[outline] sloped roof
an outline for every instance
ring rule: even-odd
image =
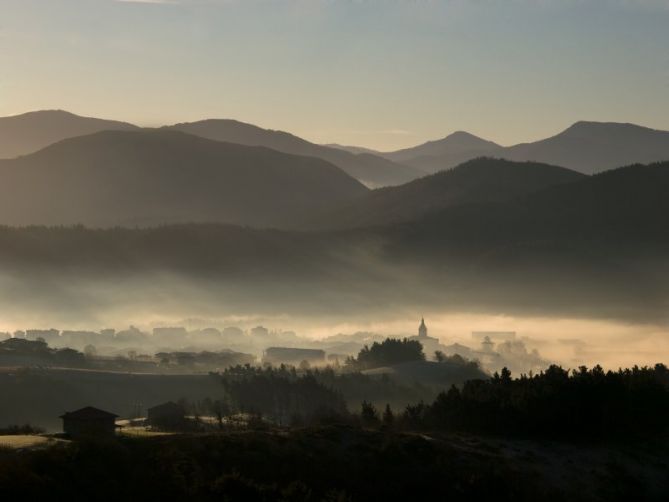
[[[74,411],[66,413],[59,417],[64,419],[64,418],[84,420],[96,419],[109,418],[117,418],[118,415],[96,408],[90,406]]]
[[[153,412],[159,411],[160,412],[173,412],[184,413],[185,411],[183,406],[172,401],[170,401],[165,403],[154,406],[148,409],[148,411]]]

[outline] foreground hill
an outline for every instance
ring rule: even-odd
[[[442,139],[428,142],[414,147],[384,154],[385,158],[417,168],[427,172],[432,173],[452,168],[464,162],[478,157],[491,156],[497,156],[504,149],[499,145],[466,132],[458,131]]]
[[[311,156],[320,158],[332,163],[363,183],[371,187],[398,185],[419,177],[424,173],[420,170],[393,162],[367,152],[363,153],[353,153],[340,149],[314,144],[286,132],[263,129],[253,125],[232,120],[212,119],[197,122],[177,124],[167,128],[184,132],[209,139],[252,146],[262,146],[290,154]]]
[[[306,213],[341,204],[366,193],[365,187],[333,165],[319,159],[290,155],[268,149],[216,142],[174,131],[108,131],[66,140],[28,156],[0,162],[0,223],[11,225],[45,224],[52,225],[83,224],[96,227],[123,225],[155,225],[179,222],[223,222],[247,225],[270,226],[286,224]]]
[[[11,158],[31,153],[64,139],[90,134],[104,130],[137,130],[136,126],[128,123],[94,118],[83,117],[59,110],[48,110],[27,113],[20,115],[0,118],[0,158]]]
[[[204,434],[185,434],[137,437],[122,434],[116,441],[93,443],[69,443],[54,447],[22,451],[4,451],[0,459],[0,485],[9,500],[99,500],[102,488],[107,499],[119,500],[274,501],[344,500],[353,502],[375,500],[431,500],[439,492],[440,499],[456,501],[487,500],[544,500],[565,501],[638,500],[666,500],[669,489],[666,475],[667,437],[631,441],[626,435],[618,442],[576,443],[437,433],[431,431],[403,432],[336,425],[234,431]]]
[[[343,228],[385,225],[398,222],[415,220],[430,212],[458,205],[506,200],[536,191],[552,185],[576,181],[584,175],[560,167],[528,162],[513,162],[499,159],[479,158],[465,163],[453,169],[424,177],[398,187],[388,187],[371,191],[367,195],[356,200],[346,207],[336,209],[326,215],[311,221],[311,226],[322,228]]]

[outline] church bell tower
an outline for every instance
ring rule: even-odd
[[[424,318],[421,318],[421,322],[419,327],[418,330],[418,336],[422,338],[423,338],[428,336],[428,331],[424,321]]]

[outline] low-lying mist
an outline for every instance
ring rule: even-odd
[[[458,295],[458,290],[440,289],[404,274],[399,282],[355,284],[359,287],[346,287],[346,281],[317,284],[307,281],[196,280],[167,272],[146,273],[141,275],[95,276],[45,272],[29,276],[6,274],[0,276],[0,305],[3,315],[0,331],[9,332],[28,329],[97,330],[107,328],[124,329],[133,324],[149,333],[153,327],[183,326],[189,329],[236,327],[248,329],[261,325],[275,331],[291,331],[304,338],[315,340],[338,334],[365,332],[391,337],[415,336],[419,320],[424,315],[431,336],[439,338],[443,345],[460,344],[478,349],[480,342],[472,337],[472,331],[514,331],[529,350],[537,349],[543,359],[571,368],[600,364],[607,368],[652,364],[669,361],[669,325],[661,319],[644,320],[635,318],[607,317],[606,311],[593,309],[593,315],[582,315],[587,308],[570,310],[547,302],[544,309],[536,309],[529,303],[515,302],[515,307],[509,307],[509,298],[500,298],[499,304],[472,301],[471,295]]]

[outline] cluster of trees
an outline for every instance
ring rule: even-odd
[[[161,365],[165,367],[176,366],[193,369],[204,367],[207,368],[222,368],[237,365],[250,364],[255,362],[255,356],[247,354],[226,350],[215,352],[211,351],[191,352],[160,352],[155,354]]]
[[[412,403],[434,399],[438,392],[434,387],[419,384],[405,385],[385,375],[374,377],[355,371],[341,372],[331,367],[309,369],[283,365],[276,367],[266,367],[262,368],[246,365],[229,368],[219,374],[223,382],[225,393],[225,399],[203,400],[198,409],[192,408],[194,414],[207,414],[219,417],[222,409],[230,413],[252,413],[260,415],[278,424],[338,422],[355,422],[356,417],[347,411],[356,409],[363,400],[378,406],[388,404],[397,409],[401,409]]]
[[[506,368],[488,380],[469,380],[460,388],[453,386],[446,392],[441,392],[432,404],[420,403],[408,406],[396,418],[388,406],[382,416],[370,403],[363,402],[360,418],[365,425],[392,425],[410,430],[441,430],[487,434],[554,438],[571,440],[622,437],[635,435],[661,433],[669,428],[669,371],[665,365],[659,364],[652,368],[644,367],[605,372],[599,365],[591,369],[583,367],[570,372],[554,365],[539,374],[513,379]]]
[[[85,358],[84,354],[76,350],[69,348],[56,349],[50,348],[44,340],[28,340],[16,338],[11,338],[0,342],[0,362],[7,366],[16,365],[47,364],[57,365],[70,366],[76,367],[85,365]]]
[[[293,368],[282,366],[278,368],[262,368],[245,365],[228,369],[220,375],[228,400],[234,411],[261,415],[280,425],[312,422],[332,416],[347,415],[346,404],[341,393],[318,382],[311,372],[298,372]]]
[[[343,372],[337,371],[330,367],[309,370],[309,372],[318,382],[341,393],[344,397],[351,410],[357,408],[362,401],[366,400],[379,406],[389,403],[396,408],[403,408],[409,404],[434,399],[438,392],[435,388],[418,383],[410,384],[401,383],[385,374],[375,377],[369,376],[357,371],[347,371]]]
[[[356,370],[361,370],[394,365],[414,361],[424,361],[425,357],[421,343],[415,340],[389,338],[381,342],[375,342],[370,346],[365,345],[360,351],[357,358],[348,358],[346,362],[347,367]]]

